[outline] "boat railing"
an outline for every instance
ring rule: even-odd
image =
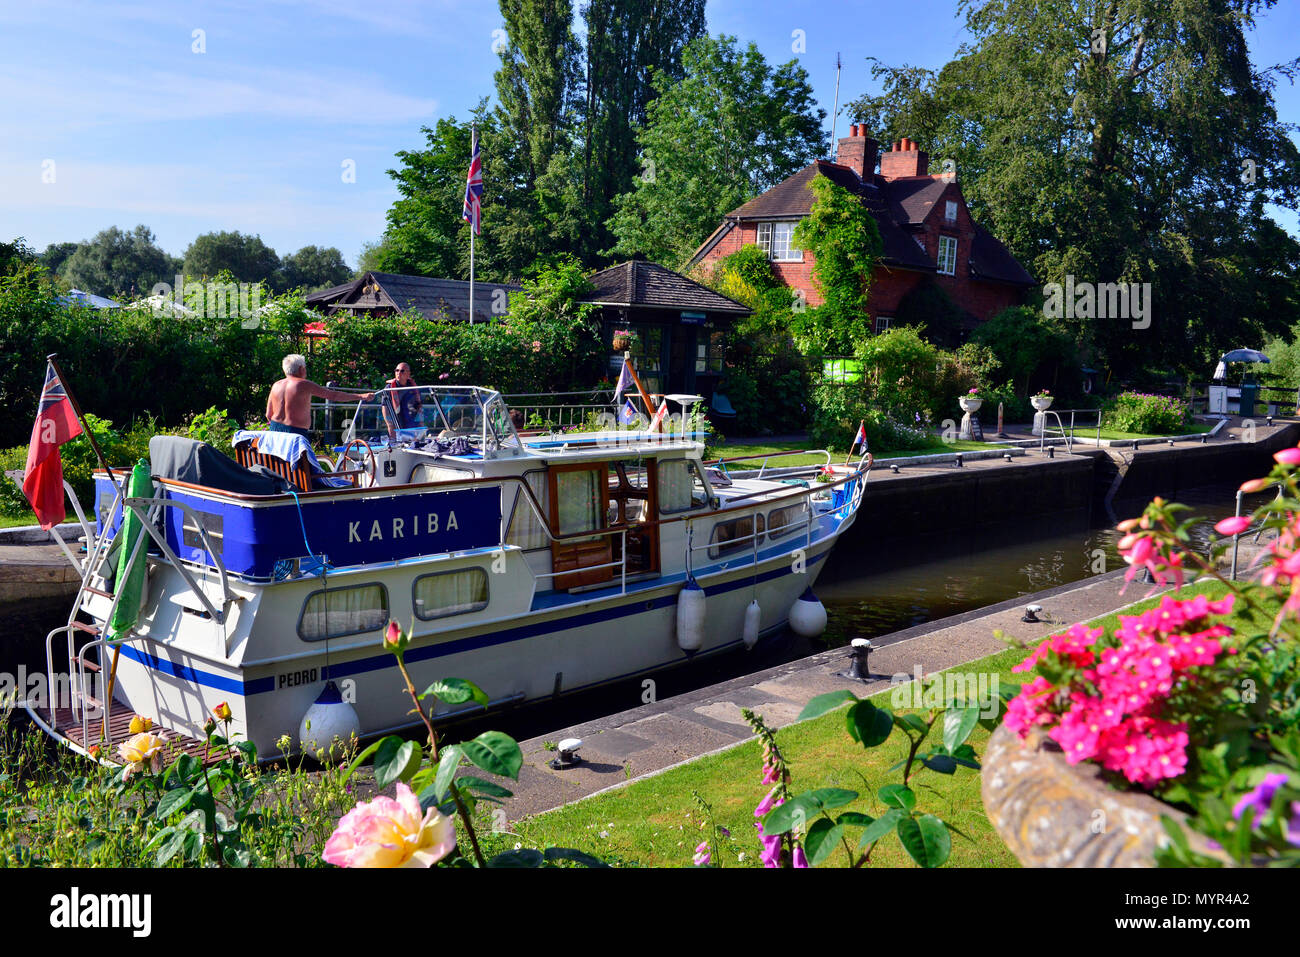
[[[815,463],[807,464],[806,468],[828,468],[831,462],[830,451],[825,449],[810,449],[806,450],[791,450],[720,458],[707,461],[702,463],[706,468],[719,467],[723,475],[729,479],[729,472],[727,465],[744,461],[763,460],[756,478],[763,479],[769,459],[794,456],[824,455],[824,461],[819,465]]]
[[[584,425],[591,415],[609,412],[613,405],[612,390],[606,398],[600,390],[589,390],[582,392],[526,393],[503,394],[502,397],[511,411],[518,411],[523,417],[525,431],[551,431]]]

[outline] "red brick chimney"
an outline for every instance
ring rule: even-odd
[[[916,143],[905,137],[894,144],[893,149],[881,154],[881,176],[888,180],[904,177],[921,176],[928,175],[928,154],[918,148]]]
[[[874,173],[879,146],[878,142],[867,135],[864,125],[853,124],[850,129],[850,137],[839,138],[836,162],[853,170],[864,180],[870,180]]]

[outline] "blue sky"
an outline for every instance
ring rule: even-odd
[[[353,265],[363,243],[378,238],[395,193],[386,174],[396,150],[421,146],[420,128],[448,115],[464,116],[480,97],[493,95],[495,31],[502,27],[496,0],[232,0],[198,3],[113,3],[100,0],[1,0],[0,13],[0,240],[22,235],[38,250],[55,241],[86,239],[107,226],[149,225],[163,248],[178,256],[198,233],[226,228],[258,234],[282,255],[308,244],[338,247]],[[828,115],[834,94],[836,52],[843,57],[841,103],[872,87],[866,57],[938,68],[964,39],[954,0],[913,0],[909,3],[839,0],[708,0],[708,29],[755,42],[770,62],[791,60],[794,30],[804,30],[806,50],[798,54]],[[1294,56],[1300,8],[1286,0],[1264,14],[1250,39],[1253,62],[1267,66]],[[1282,81],[1274,92],[1281,120],[1300,121],[1300,89]],[[1296,234],[1296,214],[1282,210],[1279,221]],[[355,182],[343,181],[346,162],[355,163]]]

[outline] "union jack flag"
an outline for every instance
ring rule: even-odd
[[[473,142],[471,163],[468,171],[462,218],[471,225],[475,235],[481,234],[481,204],[483,191],[482,172],[478,134],[476,128],[473,132]]]

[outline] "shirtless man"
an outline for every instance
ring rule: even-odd
[[[325,388],[305,378],[305,358],[298,354],[289,354],[282,360],[282,368],[286,377],[272,385],[267,404],[266,413],[270,431],[295,433],[309,439],[310,413],[310,400],[314,397],[337,401],[368,400],[373,396],[373,391],[358,394]]]

